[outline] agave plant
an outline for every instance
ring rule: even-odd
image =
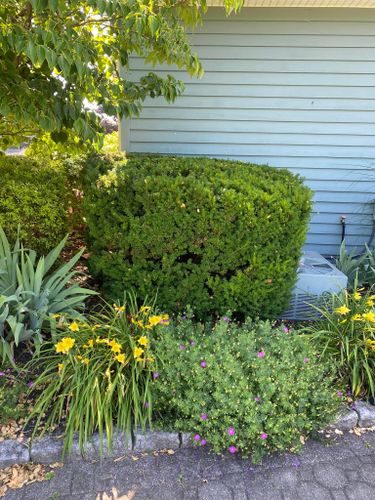
[[[341,245],[339,255],[335,262],[337,268],[343,272],[348,278],[348,287],[350,290],[354,289],[354,283],[356,282],[358,286],[374,287],[375,283],[375,249],[371,249],[365,244],[366,251],[360,254],[359,254],[354,251],[348,252],[344,240]]]
[[[84,250],[80,251],[67,262],[55,268],[57,261],[66,242],[66,237],[46,256],[38,257],[35,251],[23,248],[18,237],[12,249],[2,228],[0,226],[0,355],[3,361],[7,358],[14,363],[14,347],[23,342],[32,343],[37,351],[43,339],[43,335],[48,329],[51,317],[56,314],[62,314],[72,317],[81,317],[85,299],[96,292],[82,287],[70,280],[78,273],[73,269]]]
[[[335,262],[336,267],[345,274],[348,278],[348,287],[351,291],[354,287],[354,283],[356,280],[359,286],[360,286],[364,283],[365,279],[364,264],[366,260],[366,254],[357,255],[355,251],[348,252],[346,248],[345,240],[341,243],[339,255]]]
[[[366,283],[370,286],[375,286],[375,248],[371,249],[366,245],[366,261],[364,267],[366,275]]]

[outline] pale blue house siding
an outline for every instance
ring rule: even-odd
[[[326,254],[336,254],[340,243],[341,229],[339,222],[341,214],[347,216],[347,241],[352,246],[361,246],[366,242],[371,232],[375,179],[375,10],[353,9],[243,9],[240,14],[226,18],[221,9],[211,8],[203,25],[191,38],[205,68],[205,76],[199,80],[192,80],[182,71],[173,71],[167,66],[157,70],[164,74],[171,73],[187,83],[184,95],[170,105],[159,99],[147,101],[140,117],[122,124],[122,147],[129,152],[145,152],[188,155],[202,155],[268,164],[300,173],[315,192],[313,213],[306,248]],[[130,77],[137,79],[145,72],[143,60],[134,59]]]

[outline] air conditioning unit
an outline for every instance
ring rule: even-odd
[[[293,290],[289,307],[281,316],[282,319],[305,320],[317,319],[318,313],[313,306],[319,305],[321,298],[324,293],[338,293],[347,286],[347,276],[336,268],[334,265],[317,252],[307,251],[302,256],[298,270],[298,277],[297,282]]]

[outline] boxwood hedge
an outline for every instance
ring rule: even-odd
[[[102,282],[104,291],[112,297],[122,296],[124,289],[134,289],[141,298],[158,293],[158,303],[161,308],[170,312],[183,309],[188,303],[200,317],[232,310],[252,316],[276,317],[288,303],[306,233],[311,206],[311,193],[300,178],[287,170],[232,161],[204,158],[137,156],[126,159],[111,159],[97,156],[87,159],[84,211],[88,226],[88,243],[91,253],[91,270]]]
[[[67,178],[60,164],[46,160],[33,160],[25,157],[0,155],[0,223],[9,239],[14,240],[17,234],[18,227],[20,227],[20,236],[24,245],[41,253],[45,253],[55,246],[67,232],[68,190],[66,184]]]

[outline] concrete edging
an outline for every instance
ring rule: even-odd
[[[61,437],[49,435],[33,442],[31,447],[28,441],[21,442],[15,439],[10,439],[0,442],[0,469],[11,465],[32,462],[50,464],[62,460],[63,450],[63,441]],[[130,440],[121,432],[114,438],[110,458],[116,458],[140,452],[146,452],[167,449],[175,450],[192,446],[191,436],[187,434],[159,431],[146,431],[145,433],[139,432]],[[375,426],[375,406],[361,402],[353,404],[352,408],[344,407],[337,419],[330,427],[344,431],[348,431],[354,428],[366,428]],[[71,455],[67,458],[74,461],[83,459],[90,460],[98,460],[100,456],[100,442],[98,434],[94,434],[83,455],[79,451],[78,440],[74,439]],[[103,458],[108,456],[105,437],[103,443]]]
[[[40,439],[36,439],[30,444],[29,440],[22,441],[15,439],[6,439],[0,443],[0,469],[11,465],[32,462],[46,464],[62,461],[63,457],[63,440],[61,436],[47,435]],[[130,439],[123,433],[119,433],[113,439],[111,454],[108,455],[107,442],[105,436],[103,439],[103,458],[110,457],[115,458],[142,452],[169,449],[176,450],[182,447],[187,447],[191,446],[191,440],[189,435],[175,432],[153,431],[147,431],[143,433],[140,431]],[[96,433],[88,444],[83,455],[79,450],[79,446],[78,439],[74,439],[71,453],[64,458],[72,461],[84,459],[87,460],[96,460],[100,458],[100,442],[99,435]]]

